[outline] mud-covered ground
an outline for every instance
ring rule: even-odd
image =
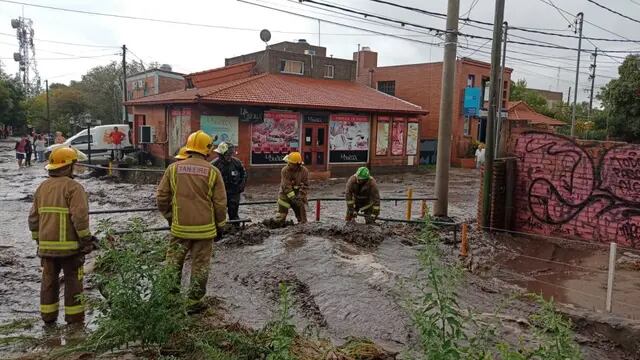
[[[277,287],[282,280],[292,285],[295,301],[295,320],[300,329],[311,327],[338,343],[349,336],[368,337],[392,351],[403,351],[415,340],[408,317],[401,305],[401,284],[414,277],[417,269],[416,249],[411,240],[416,234],[415,229],[404,225],[344,225],[344,203],[328,202],[322,204],[322,222],[272,230],[256,225],[217,244],[207,292],[222,300],[224,308],[230,318],[252,327],[260,327],[273,316],[277,305]],[[14,160],[11,143],[0,143],[0,276],[0,323],[23,318],[38,318],[40,264],[26,222],[33,192],[46,175],[41,166],[18,170]],[[460,291],[460,305],[472,307],[479,313],[492,313],[511,291],[522,291],[515,283],[524,287],[528,285],[505,276],[491,265],[508,258],[504,242],[476,233],[477,240],[469,267],[473,271]],[[155,185],[137,185],[89,178],[79,180],[88,192],[91,210],[143,207],[154,207]],[[469,220],[475,217],[479,184],[479,171],[452,169],[450,188],[450,214],[460,220]],[[433,195],[434,173],[377,177],[383,197],[402,197],[410,185],[414,190],[414,196]],[[632,359],[637,358],[600,335],[578,328],[579,339],[587,359]],[[516,342],[521,335],[526,338],[528,329],[519,320],[527,317],[536,308],[528,302],[514,301],[513,305],[502,311],[501,330],[505,338]],[[345,178],[312,183],[311,197],[339,197],[343,195]],[[109,218],[116,223],[123,223],[131,216],[141,216],[152,226],[165,226],[164,220],[155,212],[93,216],[92,225],[94,229],[99,219]],[[277,193],[276,184],[247,186],[246,200],[273,200]],[[275,205],[241,207],[241,217],[251,218],[255,223],[274,214]],[[28,335],[44,336],[65,342],[68,330],[65,326],[45,332],[38,324]],[[404,218],[405,203],[384,202],[381,217]],[[0,346],[0,357],[20,356],[13,347]],[[443,245],[452,260],[458,257],[456,245]],[[414,205],[414,216],[419,217],[419,203]],[[315,210],[310,206],[308,219],[313,220]],[[91,260],[85,270],[91,273]],[[520,269],[511,267],[516,274]]]

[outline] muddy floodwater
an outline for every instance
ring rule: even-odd
[[[293,291],[295,320],[299,329],[311,328],[340,344],[347,336],[367,337],[393,351],[404,351],[415,339],[407,314],[400,304],[402,284],[417,274],[417,249],[410,241],[416,234],[416,229],[401,224],[363,225],[344,226],[345,205],[341,202],[324,202],[321,211],[321,222],[274,230],[252,225],[242,234],[233,236],[216,244],[207,293],[222,300],[224,309],[232,320],[257,328],[272,318],[277,306],[278,283],[286,281]],[[482,313],[491,313],[507,294],[506,288],[518,286],[547,293],[559,301],[590,309],[599,307],[597,301],[589,301],[562,288],[575,288],[604,297],[602,272],[583,272],[556,267],[550,262],[533,262],[514,253],[561,262],[573,261],[579,266],[600,268],[605,262],[602,251],[580,253],[576,261],[569,250],[555,250],[549,255],[547,242],[524,242],[515,238],[485,239],[472,244],[472,249],[481,250],[476,257],[475,268],[460,291],[460,303]],[[27,227],[27,216],[35,189],[47,176],[41,164],[18,171],[14,158],[12,142],[0,142],[0,314],[0,323],[23,318],[38,318],[40,269],[35,246]],[[90,209],[97,210],[155,206],[155,184],[137,185],[88,177],[78,179],[89,193]],[[476,170],[452,169],[450,188],[450,215],[460,221],[473,221],[476,215],[480,173]],[[401,174],[377,177],[382,197],[404,197],[408,187],[412,187],[416,197],[434,195],[434,170],[419,174]],[[620,315],[632,317],[639,313],[623,307],[620,302],[639,304],[638,272],[621,273],[614,310]],[[606,340],[582,342],[586,359],[604,359],[613,354],[621,359],[633,359]],[[100,219],[108,219],[123,225],[130,216],[142,216],[150,226],[164,226],[165,222],[156,211],[146,213],[99,215],[90,217],[93,229]],[[312,183],[310,197],[343,197],[345,178]],[[246,188],[245,201],[274,200],[277,194],[276,184],[252,184]],[[241,207],[240,215],[256,223],[275,214],[275,200],[273,205]],[[383,202],[381,218],[405,218],[406,204],[402,202]],[[525,302],[518,302],[508,310],[507,318],[526,318],[535,308]],[[505,338],[516,339],[527,331],[508,321],[502,328]],[[37,322],[29,334],[33,336],[48,336]],[[64,338],[67,328],[61,325],[53,334],[56,339]],[[20,356],[13,349],[0,347],[0,355]],[[451,259],[457,257],[457,246],[451,245],[445,247]],[[414,203],[414,218],[420,217],[420,203]],[[557,284],[562,287],[541,286],[536,280]],[[309,220],[315,219],[315,206],[309,206]],[[85,271],[91,273],[91,258]],[[624,283],[623,277],[633,279]]]

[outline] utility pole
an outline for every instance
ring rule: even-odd
[[[459,0],[448,0],[448,8],[446,26],[447,32],[445,36],[442,81],[438,134],[435,192],[437,199],[433,210],[434,216],[444,217],[448,216],[449,169],[450,167],[451,143],[453,115],[453,102],[455,81],[456,63],[456,58],[458,35]]]
[[[318,46],[321,46],[321,21],[322,20],[318,19]]]
[[[126,45],[122,45],[122,59],[123,79],[123,124],[127,123],[128,114],[127,116],[127,108],[124,104],[128,99],[127,92],[127,77],[126,54]]]
[[[578,47],[577,61],[575,83],[574,99],[571,120],[571,136],[575,137],[576,110],[577,98],[579,83],[579,76],[580,66],[582,37],[583,23],[584,15],[581,11],[576,18],[576,23],[579,36]]]
[[[51,138],[50,140],[50,138],[52,134],[50,114],[49,105],[49,93],[48,80],[45,80],[46,100],[46,116],[48,125],[48,129],[47,144],[50,145]]]
[[[499,105],[497,101],[500,87],[497,81],[499,78],[502,32],[502,26],[504,15],[505,0],[496,0],[495,7],[493,38],[491,58],[491,71],[489,101],[489,107],[487,119],[487,137],[484,168],[483,189],[483,208],[482,213],[483,217],[482,226],[486,227],[490,226],[491,197],[495,140],[494,134],[495,134],[494,128],[496,120],[497,109]]]
[[[594,93],[594,89],[596,73],[596,69],[598,50],[596,47],[595,50],[593,54],[593,63],[590,67],[591,69],[591,73],[589,77],[591,79],[590,98],[588,112],[588,118],[590,121],[590,118],[592,110],[593,99]]]
[[[569,87],[568,94],[567,102],[567,106],[570,106],[571,100],[570,101],[571,97],[571,91],[572,87]]]
[[[503,35],[502,54],[502,58],[501,62],[499,79],[498,108],[497,122],[495,136],[495,148],[494,153],[496,157],[501,156],[500,151],[500,138],[501,126],[503,122],[502,115],[502,109],[504,86],[504,75],[506,59],[507,36],[508,28],[508,22],[504,22],[503,25],[504,31]]]

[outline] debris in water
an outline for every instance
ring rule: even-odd
[[[234,247],[256,245],[261,244],[264,240],[270,236],[269,228],[263,224],[254,224],[256,225],[251,225],[244,228],[240,228],[230,227],[229,235],[225,236],[223,244],[227,246]]]
[[[640,270],[640,255],[629,252],[625,252],[622,257],[621,257],[617,260],[617,264],[621,269],[632,270]]]

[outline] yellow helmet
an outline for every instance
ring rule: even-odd
[[[52,170],[59,169],[72,164],[78,160],[78,156],[77,151],[70,147],[65,146],[54,149],[49,157],[49,164],[45,166],[45,170]]]
[[[174,158],[179,160],[183,160],[188,158],[190,156],[187,154],[187,150],[186,146],[182,146],[184,147],[181,147],[178,153]]]
[[[213,145],[213,139],[201,129],[196,132],[190,134],[187,140],[186,146],[186,152],[193,152],[198,153],[204,156],[208,155]]]
[[[298,152],[291,152],[291,153],[285,156],[283,160],[288,163],[291,164],[298,164],[302,165],[303,163],[301,154]]]

